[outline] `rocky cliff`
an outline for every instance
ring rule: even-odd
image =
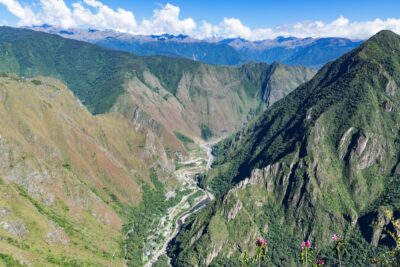
[[[254,240],[261,235],[269,240],[272,264],[276,266],[297,266],[299,261],[297,251],[301,240],[310,239],[315,243],[319,254],[328,257],[331,249],[330,234],[336,233],[345,238],[349,244],[346,262],[352,266],[367,266],[377,250],[384,249],[394,243],[385,233],[383,229],[390,229],[391,218],[399,218],[399,191],[398,182],[400,113],[396,108],[400,102],[399,86],[400,82],[400,36],[388,31],[384,31],[369,39],[365,44],[322,68],[312,80],[299,87],[283,99],[277,102],[258,119],[252,122],[247,128],[217,145],[214,150],[216,160],[214,169],[200,182],[219,196],[215,203],[190,220],[170,248],[170,253],[176,255],[175,266],[191,266],[212,264],[239,264],[241,252],[247,250],[252,253]]]

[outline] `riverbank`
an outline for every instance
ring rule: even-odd
[[[171,240],[176,237],[182,225],[189,216],[206,206],[215,197],[209,192],[204,190],[198,186],[194,176],[198,173],[202,173],[210,169],[213,161],[212,147],[218,140],[211,142],[198,141],[199,148],[202,150],[201,156],[197,153],[195,158],[191,158],[184,162],[179,162],[180,168],[173,173],[181,183],[183,187],[179,190],[190,192],[182,198],[178,204],[168,210],[168,213],[161,220],[154,234],[149,236],[146,243],[148,247],[145,251],[144,260],[145,258],[145,267],[150,267],[155,264],[160,257],[166,254],[167,247]],[[159,236],[163,237],[162,242],[153,242],[156,236],[159,240]]]

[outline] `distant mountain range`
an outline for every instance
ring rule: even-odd
[[[326,63],[336,59],[350,50],[359,46],[364,41],[356,40],[358,41],[342,38],[306,38],[302,39],[294,37],[279,37],[271,40],[251,41],[240,38],[228,39],[214,38],[201,40],[192,38],[186,35],[172,35],[168,34],[147,36],[143,35],[133,35],[110,30],[82,29],[64,29],[45,25],[32,27],[31,29],[59,35],[66,38],[74,39],[93,43],[107,48],[129,52],[143,56],[160,55],[186,58],[210,64],[229,65],[238,65],[252,61],[271,63],[275,61],[289,65],[300,65],[313,68],[320,68]]]

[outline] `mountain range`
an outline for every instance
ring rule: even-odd
[[[299,65],[317,69],[321,67],[326,63],[335,59],[354,48],[358,47],[363,41],[340,38],[312,38],[278,37],[272,40],[251,41],[240,38],[227,39],[215,38],[200,40],[184,35],[173,35],[169,34],[145,36],[143,35],[134,35],[109,30],[105,31],[90,29],[64,29],[47,25],[43,25],[29,28],[31,29],[59,35],[63,37],[90,42],[104,47],[133,53],[139,55],[145,56],[160,55],[192,59],[198,61],[211,64],[228,65],[240,65],[251,61],[258,62],[265,62],[270,64],[276,61],[288,65]]]
[[[291,67],[280,64],[251,63],[236,67],[225,67],[204,64],[190,60],[160,56],[143,57],[49,34],[20,28],[0,27],[0,36],[0,176],[0,262],[12,266],[75,266],[142,265],[144,252],[143,241],[171,207],[180,203],[188,192],[174,174],[180,163],[199,151],[196,140],[221,137],[235,132],[302,83],[311,79],[316,71],[303,67]],[[141,228],[131,228],[139,224]]]
[[[169,135],[175,131],[198,137],[205,132],[218,136],[238,129],[253,117],[261,112],[268,106],[314,75],[315,71],[302,67],[288,67],[280,64],[250,63],[236,68],[208,65],[184,59],[161,57],[143,57],[107,49],[90,44],[35,31],[2,27],[0,31],[1,60],[0,71],[16,73],[21,76],[32,77],[37,75],[54,77],[63,81],[89,110],[94,114],[116,111],[138,124],[152,127],[160,136]]]
[[[299,266],[301,241],[309,240],[315,253],[331,266],[370,266],[373,257],[396,247],[396,225],[400,223],[400,111],[400,36],[390,31],[382,31],[364,42],[338,38],[300,39],[291,37],[255,42],[239,39],[222,39],[197,40],[184,35],[135,36],[111,31],[61,29],[45,25],[32,29],[0,27],[0,264],[7,266],[141,266],[152,263],[156,266],[243,266],[243,256],[257,254],[255,242],[260,237],[267,239],[268,259],[258,266]],[[331,239],[333,233],[343,241],[341,262],[331,255],[336,246]],[[166,246],[170,262],[163,253]],[[208,146],[217,141],[211,151]]]
[[[399,176],[399,118],[400,50],[400,36],[390,31],[381,31],[362,45],[331,63],[326,64],[313,78],[276,103],[262,115],[251,122],[249,126],[216,145],[213,151],[216,157],[213,168],[208,174],[199,177],[199,183],[213,192],[217,197],[215,201],[186,222],[181,232],[170,245],[169,252],[175,266],[240,266],[242,254],[246,251],[255,254],[255,240],[261,236],[267,238],[270,258],[269,266],[298,266],[301,240],[310,240],[321,258],[327,259],[329,266],[339,266],[330,255],[334,246],[330,238],[334,232],[343,239],[347,246],[343,261],[344,266],[370,266],[372,258],[395,244],[395,240],[385,232],[394,230],[393,224],[400,219]]]

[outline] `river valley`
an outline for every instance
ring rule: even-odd
[[[145,267],[150,267],[154,265],[161,256],[166,255],[166,250],[169,243],[179,232],[182,225],[189,216],[206,206],[215,197],[209,192],[204,190],[198,186],[195,177],[196,174],[204,172],[211,168],[213,160],[212,147],[218,140],[207,142],[197,140],[196,143],[198,144],[200,151],[191,156],[187,161],[177,163],[182,167],[176,169],[174,174],[181,183],[180,192],[189,192],[185,195],[184,195],[179,203],[168,209],[168,213],[163,217],[161,219],[158,225],[148,237],[145,244],[144,255]],[[170,195],[175,194],[175,192],[169,192]]]

